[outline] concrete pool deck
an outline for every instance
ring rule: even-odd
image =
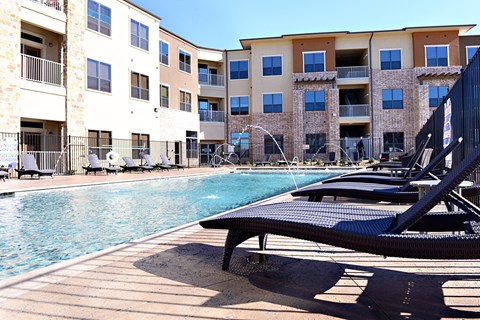
[[[383,257],[290,238],[270,236],[266,256],[258,255],[256,239],[248,240],[236,250],[228,273],[221,270],[222,253],[226,232],[222,230],[206,230],[193,223],[81,257],[0,281],[0,319],[229,319],[476,319],[480,319],[480,260],[464,261],[436,261]],[[227,168],[196,168],[170,172],[87,176],[57,176],[53,179],[0,181],[0,193],[37,189],[160,178],[169,176],[209,174],[231,170]],[[371,202],[341,201],[350,204],[403,211],[407,205],[378,204]],[[286,194],[268,201],[297,201]]]

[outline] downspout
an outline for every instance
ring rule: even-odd
[[[225,95],[226,93],[225,100],[225,117],[226,137],[225,142],[227,143],[231,142],[229,140],[230,135],[229,124],[229,108],[228,81],[229,77],[228,66],[229,66],[228,59],[228,52],[229,51],[225,50]]]
[[[370,147],[371,152],[370,155],[371,158],[374,153],[375,155],[374,144],[374,119],[373,114],[374,106],[373,101],[374,93],[373,89],[372,64],[372,39],[374,35],[374,32],[371,32],[371,35],[369,39],[369,75],[370,97],[370,118],[371,132]]]

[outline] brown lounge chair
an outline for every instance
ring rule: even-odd
[[[428,194],[402,213],[394,211],[380,210],[328,203],[315,203],[299,201],[258,206],[241,209],[210,219],[201,221],[200,225],[205,228],[228,229],[228,235],[225,243],[222,269],[227,270],[234,249],[244,241],[255,236],[259,236],[260,248],[265,249],[267,233],[312,241],[383,256],[430,259],[480,259],[480,209],[456,193],[454,189],[480,165],[480,147],[477,147],[433,188]],[[436,213],[428,212],[444,199],[459,206],[463,211]],[[452,234],[453,231],[463,231],[463,234]],[[417,233],[405,231],[421,231]]]

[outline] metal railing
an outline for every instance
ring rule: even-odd
[[[199,110],[200,120],[200,121],[209,122],[224,122],[224,111],[203,110],[202,110]]]
[[[46,7],[59,11],[63,11],[64,3],[64,1],[62,0],[29,0],[31,1],[39,4]]]
[[[63,86],[63,65],[59,63],[31,56],[25,54],[21,54],[21,78],[26,80],[33,81],[46,84],[59,86]]]
[[[357,117],[368,117],[369,115],[369,105],[367,104],[362,104],[360,105],[340,105],[339,108],[339,116],[342,117],[346,118]]]
[[[369,76],[368,67],[366,66],[353,66],[351,67],[337,67],[337,77],[338,79],[359,78],[365,78]]]
[[[219,86],[223,87],[224,85],[224,77],[223,75],[211,74],[199,74],[199,84],[203,85],[214,86]]]

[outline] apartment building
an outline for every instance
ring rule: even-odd
[[[41,165],[50,166],[74,137],[103,158],[110,149],[141,161],[141,152],[150,152],[155,158],[164,152],[175,162],[191,166],[208,165],[219,160],[247,162],[258,159],[268,153],[280,159],[279,144],[289,159],[297,156],[304,160],[324,157],[328,151],[335,151],[340,158],[351,153],[361,138],[368,158],[386,150],[398,154],[413,147],[413,138],[467,65],[480,45],[480,36],[465,35],[474,25],[422,27],[363,32],[340,32],[284,35],[277,37],[240,40],[242,50],[226,50],[201,47],[160,26],[161,18],[126,0],[20,0],[0,3],[3,24],[0,39],[3,49],[0,54],[1,80],[0,122],[2,137],[9,135],[19,137],[19,152],[32,152],[42,158]],[[81,165],[81,154],[69,155]]]
[[[389,152],[396,156],[414,147],[414,137],[436,107],[442,102],[442,98],[459,78],[461,73],[480,45],[480,36],[464,36],[474,25],[422,27],[363,32],[342,32],[286,35],[277,37],[241,40],[242,50],[227,51],[230,74],[228,85],[230,112],[227,130],[228,142],[244,144],[258,159],[265,153],[280,158],[280,153],[270,133],[289,158],[297,156],[305,160],[315,158],[324,159],[327,152],[335,151],[338,158],[350,156],[360,138],[365,146],[365,157],[378,157],[381,152]],[[240,133],[248,125],[259,126],[267,131],[251,129],[238,140]],[[243,102],[243,106],[239,107],[238,96]]]

